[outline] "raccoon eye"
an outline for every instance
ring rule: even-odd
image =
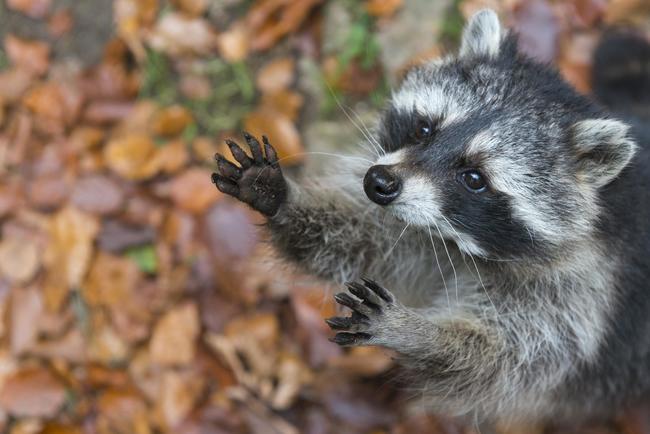
[[[470,192],[477,193],[481,193],[487,189],[487,183],[483,175],[479,171],[474,169],[470,169],[463,172],[459,174],[459,178],[462,183]]]
[[[428,119],[422,118],[417,121],[415,128],[414,135],[417,140],[423,140],[429,138],[433,135],[434,131],[434,126],[432,121]]]

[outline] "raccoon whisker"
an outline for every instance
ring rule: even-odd
[[[344,160],[358,160],[366,162],[372,165],[374,164],[374,161],[368,159],[363,157],[350,155],[345,155],[325,152],[315,151],[309,151],[305,152],[301,152],[288,155],[277,160],[278,162],[298,156],[307,155],[319,155],[336,157],[340,158]]]
[[[373,151],[376,155],[378,157],[382,155],[377,148],[371,137],[361,128],[349,114],[346,109],[340,101],[338,97],[337,97],[329,83],[326,84],[331,95],[339,108],[351,123],[357,128],[373,147],[374,151]],[[381,147],[378,148],[381,149]]]
[[[349,107],[350,112],[355,116],[359,124],[363,127],[366,132],[366,137],[368,137],[372,143],[376,145],[382,155],[385,155],[385,151],[381,145],[374,137],[372,133],[368,127],[367,127],[362,119],[355,110]]]
[[[393,251],[397,245],[398,243],[405,233],[407,229],[410,225],[410,222],[405,225],[405,226],[401,232],[397,239],[393,245],[384,256],[384,260],[385,260],[390,257],[390,255]]]
[[[471,252],[467,251],[468,254],[473,264],[475,269],[481,286],[485,294],[497,315],[499,314],[498,310],[489,295],[482,278],[478,267],[474,257]],[[443,215],[442,217],[450,228],[456,235],[460,240],[460,236],[449,220]]]
[[[437,250],[434,243],[431,231],[430,226],[426,226],[428,231],[435,259],[441,276],[445,291],[448,305],[448,308],[451,314],[450,298],[449,292],[445,277],[441,267],[437,253]]]
[[[457,272],[454,264],[445,241],[440,230],[439,226],[435,220],[432,220],[438,232],[444,248],[450,263],[454,276],[455,283],[455,287],[456,303],[459,303],[458,279]]]

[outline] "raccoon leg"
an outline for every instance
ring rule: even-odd
[[[404,235],[400,245],[391,249],[402,229],[381,215],[378,208],[368,206],[363,197],[358,197],[327,179],[313,180],[303,186],[287,181],[283,175],[274,149],[267,139],[263,137],[263,146],[253,137],[245,132],[245,138],[250,149],[250,156],[232,141],[226,142],[239,165],[232,164],[221,155],[216,155],[218,170],[213,176],[213,181],[219,190],[238,199],[267,216],[267,225],[272,243],[283,256],[309,273],[340,283],[364,273],[371,273],[389,280],[390,274],[404,267],[395,267],[390,265],[404,256],[399,253],[402,246],[408,246],[410,258],[417,257],[417,244],[406,240],[413,232]],[[347,183],[347,178],[342,175],[335,181]],[[351,179],[349,183],[358,182],[361,186],[361,180]]]
[[[472,396],[485,392],[496,377],[499,367],[506,361],[503,343],[492,328],[470,317],[439,320],[431,320],[418,312],[399,303],[389,291],[369,279],[362,279],[364,284],[353,282],[348,284],[348,288],[353,297],[347,293],[339,293],[334,297],[338,303],[351,309],[353,313],[350,317],[336,317],[326,320],[329,326],[338,332],[332,340],[342,346],[378,345],[397,351],[405,368],[428,384],[434,384],[440,394],[449,397],[449,393],[466,394]]]

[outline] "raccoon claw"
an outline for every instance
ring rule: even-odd
[[[334,297],[338,303],[352,310],[352,315],[348,317],[334,317],[325,320],[331,329],[339,332],[330,340],[342,346],[378,344],[383,342],[379,335],[386,315],[390,315],[392,311],[399,307],[395,302],[393,295],[387,290],[370,279],[362,278],[363,283],[351,282],[346,284],[350,293],[338,293]]]
[[[239,166],[229,161],[222,154],[216,154],[217,172],[212,174],[212,181],[220,191],[236,198],[269,217],[275,215],[282,204],[286,201],[287,193],[287,185],[278,162],[277,153],[264,135],[262,141],[264,146],[251,134],[244,132],[244,137],[250,150],[251,157],[238,145],[234,141],[226,140],[231,153]]]

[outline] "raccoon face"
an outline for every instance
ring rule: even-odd
[[[395,93],[380,125],[380,142],[386,152],[366,174],[363,186],[368,198],[407,223],[432,229],[433,234],[456,243],[462,251],[487,258],[553,257],[560,250],[592,231],[599,214],[598,189],[612,181],[629,162],[635,152],[635,144],[627,135],[628,126],[618,121],[607,118],[594,105],[571,89],[555,72],[517,54],[515,37],[503,32],[495,13],[485,9],[474,16],[465,29],[459,56],[447,58],[412,70]]]

